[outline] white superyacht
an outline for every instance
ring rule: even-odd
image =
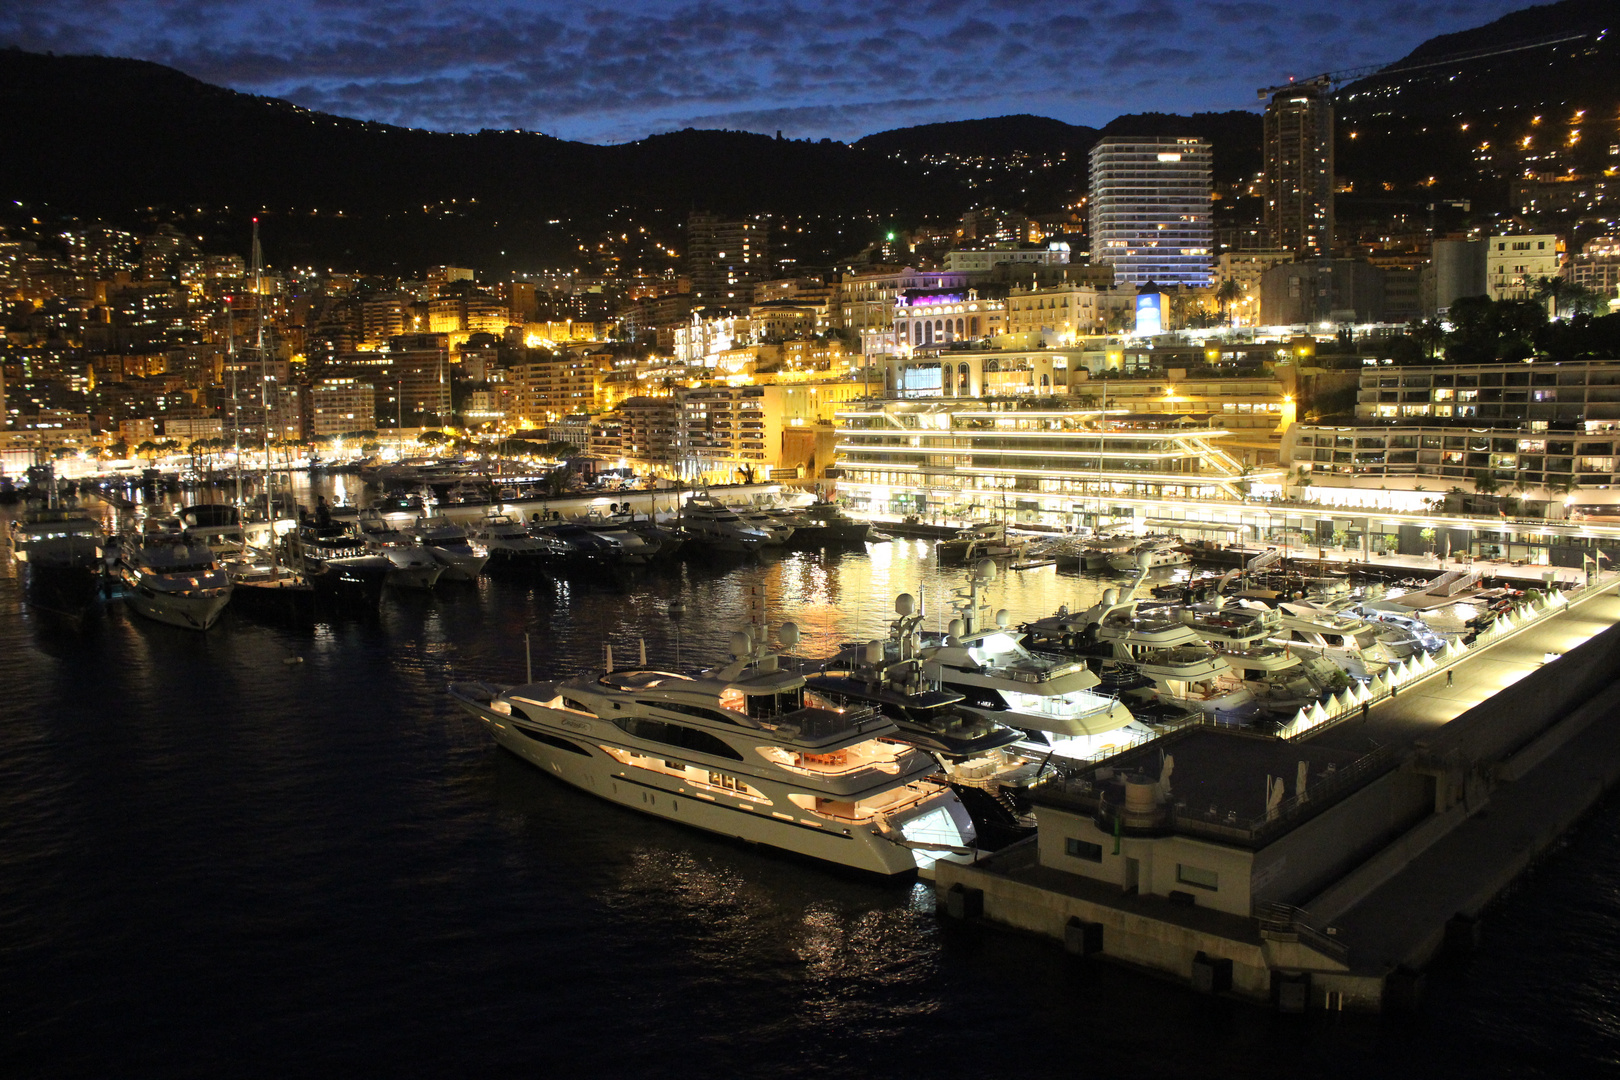
[[[1093,692],[1101,681],[1086,663],[1035,656],[1007,628],[1009,620],[1005,611],[998,612],[993,627],[978,629],[981,608],[977,589],[994,578],[995,564],[986,558],[974,569],[968,590],[959,594],[958,618],[952,620],[946,635],[927,634],[918,653],[928,677],[965,697],[965,704],[999,723],[1026,731],[1028,748],[1065,757],[1085,757],[1147,732],[1118,698]]]
[[[783,669],[764,643],[763,626],[732,635],[733,661],[721,667],[688,674],[643,667],[614,671],[610,652],[607,672],[567,680],[502,687],[480,682],[451,684],[450,693],[467,712],[483,721],[498,744],[560,779],[604,798],[670,820],[888,877],[928,868],[942,853],[966,851],[975,833],[967,811],[951,788],[928,777],[938,769],[930,754],[886,740],[897,731],[894,722],[872,708],[839,708],[806,693],[803,676]],[[797,640],[797,627],[785,623],[779,636],[786,646]]]

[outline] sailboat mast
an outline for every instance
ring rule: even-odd
[[[263,313],[262,254],[259,238],[259,224],[256,216],[253,220],[252,254],[255,301],[256,346],[261,364],[261,397],[263,409],[263,445],[265,468],[264,475],[266,514],[268,537],[273,573],[277,567],[278,555],[274,528],[275,518],[273,491],[273,473],[270,467],[270,443],[271,399]]]
[[[233,504],[239,515],[243,507],[243,498],[241,464],[240,417],[240,401],[238,393],[234,328],[234,304],[227,302],[227,362],[230,372],[230,389],[233,413],[233,469],[235,477],[235,500]],[[245,521],[238,521],[245,526]]]

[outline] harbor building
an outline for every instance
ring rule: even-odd
[[[1036,397],[1026,400],[935,400],[873,402],[838,413],[839,490],[856,509],[879,513],[970,517],[975,508],[1002,508],[1017,521],[1054,527],[1083,523],[1089,509],[1080,500],[1104,501],[1119,493],[1154,499],[1237,499],[1244,467],[1221,447],[1229,431],[1191,416],[1112,415],[1095,408],[1053,407]]]
[[[1092,262],[1112,265],[1117,284],[1208,288],[1214,258],[1211,207],[1212,150],[1210,144],[1199,138],[1107,136],[1090,151],[1090,225]]]

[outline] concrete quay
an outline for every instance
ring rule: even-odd
[[[1135,747],[1037,796],[1038,837],[976,861],[944,861],[936,866],[936,896],[942,912],[1041,933],[1063,942],[1070,952],[1152,969],[1208,991],[1271,1002],[1286,1012],[1314,1008],[1372,1011],[1410,1006],[1422,988],[1422,971],[1444,948],[1473,943],[1490,902],[1586,813],[1620,776],[1620,580],[1585,590],[1571,603],[1453,661],[1368,707],[1274,745],[1269,758],[1236,733],[1185,733]],[[1200,811],[1220,786],[1269,792],[1284,759],[1298,756],[1301,780],[1294,799],[1247,821]],[[1163,788],[1181,799],[1173,807],[1110,801],[1111,783],[1139,793],[1152,788],[1156,767]],[[1244,774],[1231,764],[1245,756],[1268,764],[1265,776]],[[1353,783],[1333,765],[1348,758],[1361,762]]]

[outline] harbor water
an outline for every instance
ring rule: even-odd
[[[1280,1016],[1113,966],[1076,964],[1045,939],[941,924],[928,886],[868,881],[638,815],[562,785],[499,749],[443,693],[450,678],[521,679],[528,633],[537,678],[598,667],[609,642],[618,658],[687,665],[717,661],[756,593],[773,627],[792,618],[808,657],[886,632],[896,593],[913,592],[942,620],[963,572],[935,567],[926,542],[896,539],[859,549],[633,568],[595,578],[493,577],[420,595],[390,593],[376,618],[340,620],[300,631],[256,623],[232,613],[205,635],[144,621],[114,601],[77,626],[28,606],[15,578],[0,579],[0,652],[7,666],[0,704],[0,1025],[8,1077],[286,1075],[318,1068],[399,1075],[876,1076],[1359,1076],[1382,1074],[1558,1077],[1620,1071],[1620,806],[1610,804],[1489,914],[1483,948],[1463,967],[1437,973],[1418,1017]],[[1018,620],[1093,603],[1110,580],[1045,568],[998,577],[988,597]]]

